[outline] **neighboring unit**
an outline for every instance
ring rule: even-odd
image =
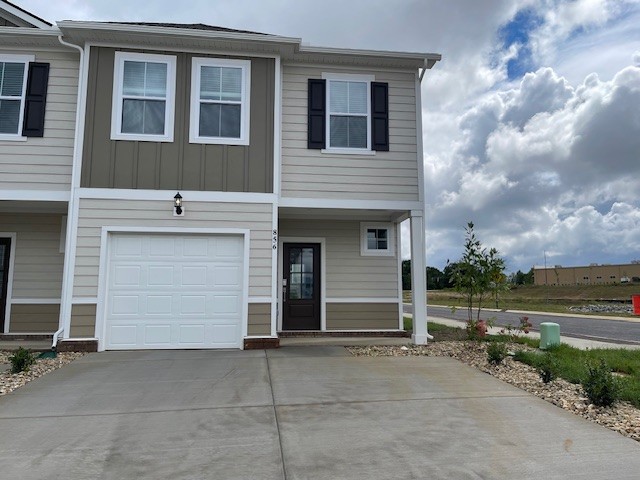
[[[423,179],[420,86],[423,74],[440,59],[439,55],[304,47],[298,39],[202,25],[62,21],[55,26],[31,26],[0,27],[4,71],[0,110],[11,112],[13,124],[0,122],[8,137],[0,136],[0,262],[5,333],[53,333],[60,348],[132,349],[223,348],[276,345],[281,331],[394,333],[402,330],[401,253],[400,221],[411,219],[414,313],[425,321],[415,323],[414,342],[426,343]],[[11,5],[2,1],[0,14],[9,12]]]

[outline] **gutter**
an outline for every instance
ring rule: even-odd
[[[75,265],[74,259],[75,251],[72,247],[74,227],[74,213],[77,201],[75,193],[76,173],[76,167],[81,160],[81,148],[80,144],[82,132],[79,130],[82,128],[81,115],[83,115],[83,88],[85,50],[78,45],[66,42],[62,38],[62,33],[58,34],[57,39],[61,45],[77,50],[80,56],[79,60],[78,87],[76,106],[75,132],[72,168],[72,175],[70,189],[70,197],[68,202],[67,223],[67,228],[65,242],[65,252],[63,272],[63,282],[61,296],[61,302],[59,320],[59,328],[53,335],[52,349],[56,348],[60,336],[65,337],[67,324],[66,318],[71,316],[71,301],[72,297],[69,293],[73,288],[73,282],[69,282],[69,278],[73,278],[73,269]]]

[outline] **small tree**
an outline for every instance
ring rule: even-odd
[[[506,285],[506,278],[504,274],[505,262],[498,254],[497,250],[493,248],[487,251],[476,236],[474,230],[474,224],[470,221],[465,228],[465,240],[462,258],[455,264],[452,270],[452,280],[456,290],[464,295],[468,316],[468,329],[473,335],[481,324],[480,316],[483,303],[487,296],[492,295],[497,303],[499,293]],[[474,320],[473,308],[477,308],[477,315]]]

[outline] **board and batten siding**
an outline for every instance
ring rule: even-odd
[[[249,296],[271,297],[272,239],[271,235],[272,217],[272,204],[204,202],[185,202],[185,217],[173,217],[173,197],[169,194],[167,202],[154,201],[99,199],[80,199],[73,297],[96,297],[98,293],[98,282],[101,236],[102,226],[189,228],[225,228],[250,229]]]
[[[286,242],[286,237],[309,237],[325,239],[326,257],[325,261],[326,295],[329,303],[331,298],[398,298],[398,268],[397,257],[360,256],[360,221],[332,220],[308,220],[280,219],[279,226],[279,234]],[[392,227],[391,232],[397,249],[396,229]]]
[[[176,92],[174,142],[142,142],[110,139],[115,48],[92,47],[90,53],[87,105],[81,181],[81,186],[96,188],[123,188],[273,193],[273,153],[275,60],[267,58],[248,58],[251,62],[250,132],[249,145],[228,145],[196,144],[189,142],[192,58],[228,58],[232,57],[157,51],[143,51],[149,53],[176,56]]]
[[[373,200],[400,200],[413,201],[418,200],[418,179],[416,117],[415,72],[353,70],[318,66],[283,64],[282,111],[282,197]],[[308,78],[322,78],[322,73],[345,73],[375,75],[375,82],[387,82],[389,86],[389,138],[390,148],[388,152],[377,152],[373,155],[340,155],[307,148],[307,124]]]
[[[16,233],[14,268],[12,291],[12,299],[45,299],[60,300],[62,283],[64,256],[60,249],[62,214],[2,213],[0,212],[0,232]]]
[[[70,190],[73,155],[79,64],[79,54],[68,49],[39,51],[10,49],[2,48],[0,54],[35,55],[35,61],[49,63],[50,67],[45,114],[44,134],[42,138],[28,138],[24,141],[12,141],[0,140],[0,189],[17,190],[46,190],[63,191]]]

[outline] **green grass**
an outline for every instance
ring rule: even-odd
[[[518,286],[502,294],[497,308],[504,310],[518,310],[557,313],[569,313],[569,306],[582,306],[594,303],[601,303],[609,301],[630,301],[631,295],[640,292],[640,286],[632,284],[621,284],[619,285],[591,285],[546,287],[542,286]],[[429,304],[466,308],[465,300],[462,295],[452,289],[432,290],[427,292],[427,300]],[[490,299],[486,299],[482,308],[496,308],[495,303]],[[411,301],[411,291],[403,291],[403,299],[406,303]],[[612,316],[634,316],[629,314],[613,313]],[[599,313],[596,315],[608,315],[605,313]]]
[[[622,386],[621,398],[640,408],[640,351],[623,349],[602,349],[582,350],[563,344],[556,348],[549,350],[550,354],[554,356],[558,362],[559,370],[558,375],[571,383],[580,383],[587,373],[586,363],[597,362],[603,358],[612,370],[625,375],[620,378]],[[543,357],[540,352],[518,352],[516,359],[532,366],[538,369]]]

